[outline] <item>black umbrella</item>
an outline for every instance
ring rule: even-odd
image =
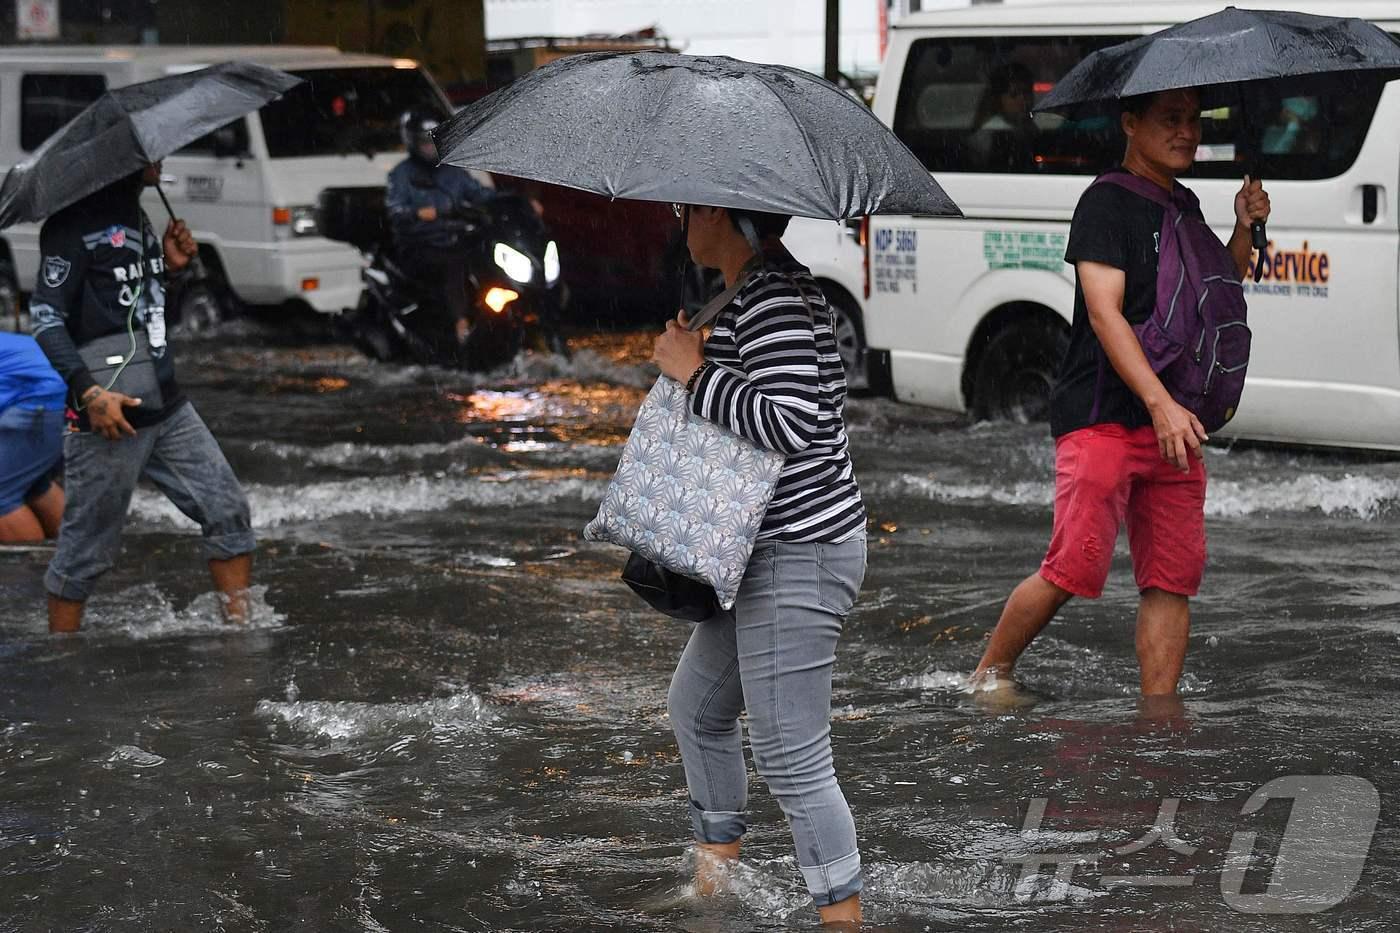
[[[38,221],[135,172],[274,99],[302,80],[281,71],[251,63],[233,62],[118,88],[102,95],[41,145],[29,159],[11,168],[0,187],[0,229],[21,222]]]
[[[960,211],[920,162],[863,104],[817,76],[792,68],[736,60],[656,52],[608,52],[567,57],[540,68],[455,115],[434,133],[444,163],[568,186],[616,198],[689,203],[833,219],[884,213],[960,216]]]
[[[1365,84],[1400,78],[1400,42],[1378,27],[1361,19],[1322,16],[1284,11],[1246,10],[1228,7],[1223,11],[1091,53],[1065,76],[1038,105],[1036,110],[1083,114],[1124,99],[1165,90],[1201,88],[1202,107],[1237,106],[1247,121],[1262,98],[1275,97],[1280,89],[1296,94],[1355,93]],[[1253,244],[1261,253],[1261,263],[1254,276],[1258,280],[1267,239],[1263,223],[1252,227]]]

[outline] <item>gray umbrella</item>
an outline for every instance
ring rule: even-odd
[[[884,213],[961,216],[959,210],[916,157],[861,103],[815,75],[783,66],[754,64],[725,57],[706,57],[657,52],[610,52],[571,56],[539,68],[455,115],[434,133],[445,163],[573,187],[616,198],[699,204],[834,219]]]
[[[1246,123],[1279,90],[1297,94],[1358,93],[1363,86],[1400,77],[1400,42],[1378,27],[1361,19],[1320,16],[1284,11],[1227,9],[1092,53],[1060,80],[1035,109],[1082,115],[1126,98],[1167,90],[1199,87],[1203,107],[1236,106]],[[1267,237],[1263,223],[1252,224],[1252,243],[1260,256],[1253,275],[1257,282],[1262,274]]]
[[[1400,76],[1400,42],[1373,24],[1360,19],[1322,16],[1284,11],[1246,10],[1228,7],[1222,11],[1092,53],[1065,75],[1036,107],[1038,111],[1078,112],[1098,104],[1165,90],[1200,87],[1205,107],[1237,104],[1262,82],[1280,83],[1299,92],[1349,90],[1367,81],[1386,81]]]
[[[102,95],[41,145],[29,159],[11,168],[0,187],[0,229],[20,222],[39,221],[275,99],[302,80],[282,71],[250,63],[234,62],[118,88]]]

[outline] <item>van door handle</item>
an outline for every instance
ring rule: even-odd
[[[179,177],[168,173],[162,173],[159,177],[160,184],[165,187],[175,186],[179,181]]]
[[[1375,222],[1379,213],[1380,187],[1372,184],[1361,185],[1362,203],[1362,223],[1369,224]]]

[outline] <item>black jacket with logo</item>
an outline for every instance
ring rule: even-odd
[[[157,424],[184,403],[166,341],[165,310],[166,305],[165,270],[162,243],[139,204],[140,186],[129,180],[114,184],[48,218],[40,232],[41,262],[30,302],[31,330],[57,372],[66,381],[74,401],[95,384],[77,349],[94,339],[127,332],[127,328],[146,333],[165,405],[153,411],[145,406],[126,409],[125,415],[134,428]],[[86,419],[80,411],[80,425],[87,430]]]

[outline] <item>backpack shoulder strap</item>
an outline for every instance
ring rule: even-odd
[[[1117,186],[1168,208],[1172,206],[1171,194],[1153,182],[1132,173],[1120,171],[1114,171],[1098,176],[1091,185],[1110,184]]]

